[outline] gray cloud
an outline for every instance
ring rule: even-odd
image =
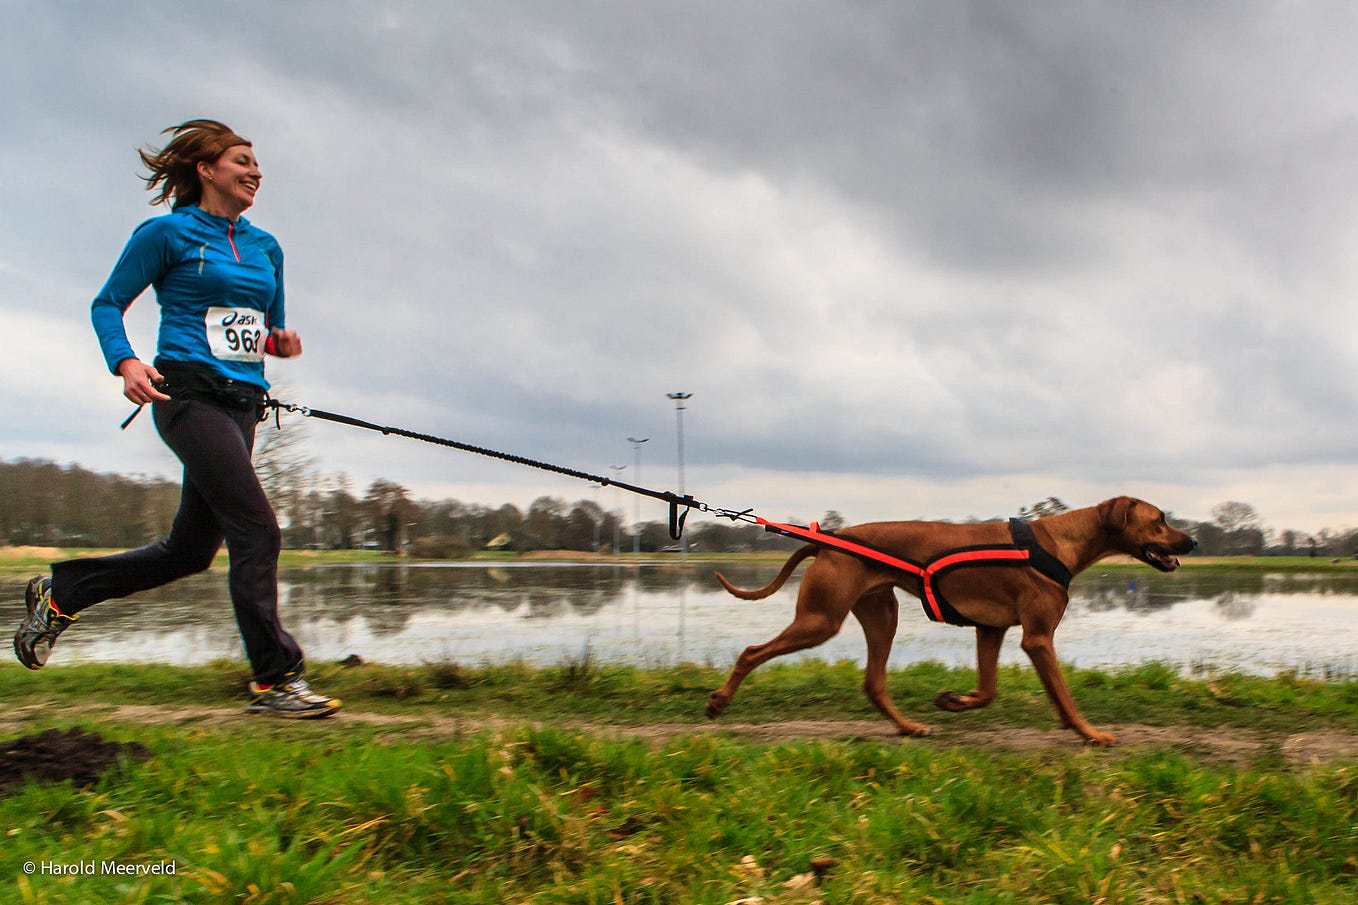
[[[1351,96],[1356,11],[1334,4],[706,4],[245,3],[232,17],[157,0],[86,8],[5,0],[0,69],[7,105],[0,204],[13,214],[0,222],[0,315],[7,319],[4,422],[50,428],[8,432],[0,456],[47,455],[106,470],[175,470],[146,427],[111,440],[126,409],[86,332],[88,302],[146,207],[134,152],[169,124],[200,114],[223,118],[255,141],[266,179],[252,219],[280,237],[287,255],[291,323],[303,331],[308,354],[270,372],[307,403],[598,471],[632,460],[627,435],[652,434],[650,477],[673,481],[671,389],[694,391],[687,451],[694,482],[810,514],[836,507],[852,518],[988,515],[1067,488],[1080,504],[1133,487],[1170,496],[1167,507],[1203,518],[1215,501],[1247,492],[1254,474],[1263,514],[1310,529],[1358,520],[1358,499],[1335,511],[1332,476],[1355,463],[1355,344],[1346,328],[1358,227],[1349,199],[1358,154],[1358,104]],[[442,451],[347,434],[329,425],[311,432],[324,468],[450,494],[587,495],[587,489]],[[137,348],[151,355],[155,301],[144,298],[128,318]],[[34,348],[62,376],[34,382]]]

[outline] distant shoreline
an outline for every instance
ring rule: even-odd
[[[678,566],[685,563],[782,563],[789,554],[785,551],[722,553],[690,551],[686,558],[675,552],[622,553],[618,555],[578,551],[482,552],[446,559],[420,558],[369,550],[307,550],[285,549],[280,558],[281,567],[351,564],[410,564],[447,562],[494,563],[585,563],[597,565],[659,565]],[[1210,569],[1298,573],[1358,570],[1358,557],[1241,555],[1243,556],[1184,557],[1181,568],[1189,570]],[[16,575],[45,569],[49,563],[64,559],[104,555],[121,551],[114,548],[66,548],[31,546],[0,546],[0,575]],[[1115,556],[1100,562],[1091,568],[1135,571],[1149,567],[1126,556]],[[225,567],[227,557],[224,548],[218,555],[215,567]]]

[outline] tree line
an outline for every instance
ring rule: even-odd
[[[416,500],[405,487],[384,479],[375,480],[358,496],[345,476],[318,476],[307,457],[296,455],[295,445],[281,444],[271,450],[266,438],[255,455],[260,476],[278,514],[286,547],[297,549],[376,549],[432,558],[453,558],[484,549],[524,552],[547,550],[648,553],[676,548],[666,522],[627,523],[620,514],[586,498],[572,502],[553,496],[540,496],[524,510],[510,503],[492,507],[455,500]],[[153,542],[167,533],[179,503],[179,482],[141,475],[98,474],[76,465],[60,465],[48,460],[19,459],[0,463],[0,544],[129,548]],[[1358,554],[1358,529],[1324,529],[1314,534],[1293,530],[1275,531],[1264,525],[1258,513],[1248,504],[1231,500],[1213,507],[1211,521],[1170,518],[1172,523],[1196,537],[1201,555],[1281,555],[1346,556]],[[791,550],[798,542],[765,532],[760,526],[742,522],[701,521],[691,524],[686,536],[690,550],[717,551]],[[1058,498],[1050,497],[1019,509],[1019,517],[1034,518],[1069,510]],[[847,521],[832,510],[819,519],[824,528],[842,527]]]
[[[256,456],[260,477],[279,517],[285,547],[296,549],[372,549],[449,559],[484,549],[524,552],[546,550],[617,552],[657,552],[674,546],[667,522],[626,523],[619,513],[586,499],[570,502],[550,495],[537,498],[524,510],[510,503],[492,507],[455,500],[416,500],[404,486],[380,478],[359,496],[346,476],[324,477],[307,471],[307,462],[269,453],[264,443]],[[180,483],[157,477],[99,474],[78,466],[33,459],[0,462],[0,544],[129,548],[163,539],[173,520],[180,496]],[[689,549],[792,549],[796,544],[751,524],[694,524],[687,533]]]

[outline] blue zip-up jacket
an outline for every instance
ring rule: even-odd
[[[183,206],[166,215],[147,220],[135,229],[107,281],[92,303],[91,319],[107,364],[113,374],[122,360],[137,357],[128,340],[123,318],[127,309],[148,286],[154,286],[161,311],[157,356],[167,360],[205,364],[224,377],[268,388],[263,361],[264,351],[272,351],[269,330],[284,327],[283,254],[273,236],[240,217],[235,221],[209,214],[196,206]]]

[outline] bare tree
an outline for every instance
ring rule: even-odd
[[[1223,531],[1226,553],[1245,554],[1262,552],[1266,539],[1258,514],[1252,506],[1246,503],[1228,500],[1213,507],[1212,512],[1214,523]]]
[[[1234,501],[1221,502],[1212,508],[1213,521],[1226,532],[1234,532],[1258,527],[1259,516],[1253,507],[1246,503]]]
[[[257,431],[253,459],[256,472],[266,492],[276,509],[288,511],[290,503],[295,504],[297,497],[310,490],[317,460],[308,453],[309,433],[306,418],[289,418],[286,422],[270,420],[260,424]],[[274,389],[286,396],[286,389],[277,383]]]
[[[1049,497],[1026,507],[1020,507],[1019,517],[1028,520],[1054,515],[1069,511],[1069,507],[1057,497]]]
[[[394,553],[401,552],[407,526],[413,519],[416,506],[410,499],[407,488],[393,482],[379,479],[371,484],[362,504],[369,528],[384,550]]]

